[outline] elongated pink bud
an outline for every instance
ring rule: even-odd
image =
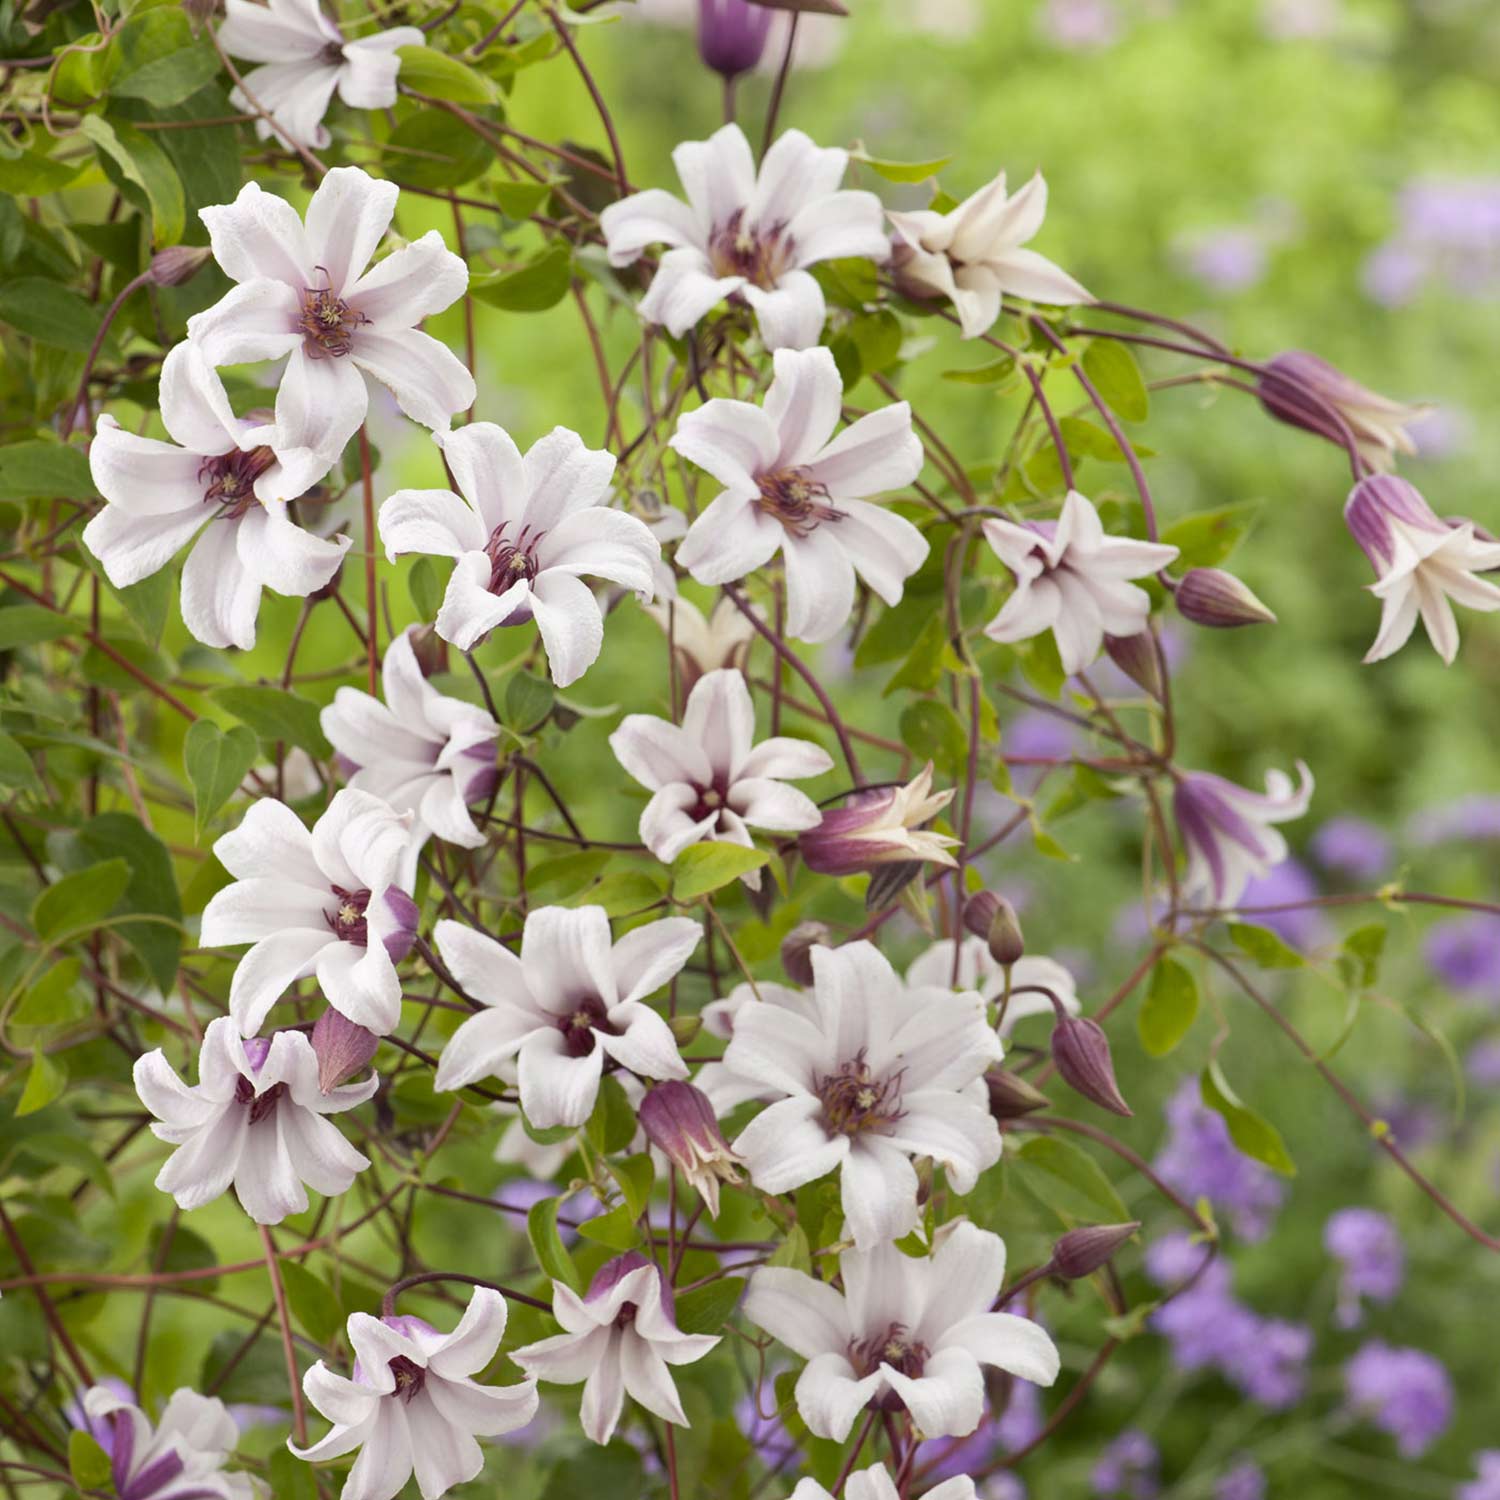
[[[319,1088],[325,1095],[364,1069],[372,1060],[378,1048],[379,1037],[351,1020],[329,1005],[314,1026],[311,1043],[318,1062]]]
[[[1114,1255],[1142,1227],[1138,1221],[1114,1225],[1087,1226],[1068,1231],[1055,1244],[1050,1264],[1054,1273],[1070,1280],[1082,1279],[1102,1268]]]
[[[1050,1102],[1046,1096],[1017,1074],[998,1067],[989,1069],[984,1076],[989,1097],[990,1115],[1001,1124],[1021,1117],[1047,1106]]]
[[[1119,1115],[1129,1117],[1133,1112],[1120,1094],[1117,1084],[1108,1040],[1102,1028],[1092,1019],[1060,1014],[1052,1034],[1051,1043],[1052,1057],[1060,1075],[1076,1092],[1103,1108]]]
[[[1277,617],[1240,579],[1220,569],[1198,568],[1189,571],[1181,580],[1174,597],[1179,612],[1192,623],[1211,628],[1234,628],[1261,623],[1275,623]]]
[[[151,283],[159,287],[168,287],[178,285],[190,279],[211,256],[210,248],[178,245],[165,248],[153,254],[148,273]]]
[[[1130,637],[1104,636],[1105,651],[1118,669],[1150,695],[1159,701],[1163,699],[1163,685],[1155,641],[1149,632],[1142,632]]]
[[[647,1137],[684,1176],[704,1200],[711,1217],[718,1217],[720,1183],[739,1181],[738,1158],[728,1147],[708,1097],[687,1081],[670,1080],[650,1088],[639,1106],[638,1119]]]
[[[1025,954],[1025,942],[1017,914],[1009,900],[987,889],[970,897],[964,908],[963,921],[968,931],[986,940],[992,958],[1001,965],[1008,966],[1017,962]]]

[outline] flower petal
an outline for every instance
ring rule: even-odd
[[[407,328],[384,332],[365,328],[357,329],[350,360],[387,387],[407,416],[435,431],[447,431],[453,415],[473,405],[478,393],[472,376],[460,359],[444,344],[419,330]]]
[[[303,223],[287,199],[265,191],[253,180],[243,186],[232,204],[203,207],[199,215],[208,232],[214,258],[231,280],[244,284],[270,277],[299,293],[308,285],[315,262],[309,257]],[[265,17],[258,7],[235,0],[228,8],[231,20],[255,10]],[[291,60],[293,54],[258,59],[252,52],[235,53],[225,40],[226,50],[253,61]],[[221,38],[231,26],[226,22]]]
[[[821,286],[806,270],[794,269],[783,273],[770,291],[748,283],[741,292],[754,311],[760,336],[768,351],[786,348],[804,349],[817,344],[827,311]]]
[[[354,309],[385,330],[413,327],[424,318],[442,311],[463,296],[469,282],[466,262],[445,247],[442,236],[433,229],[416,241],[390,254],[348,288],[346,299]]]
[[[577,680],[598,657],[603,642],[603,621],[599,606],[591,590],[578,579],[568,574],[555,571],[540,575],[534,582],[531,593],[532,610],[547,653],[549,671],[556,686],[565,687]]]

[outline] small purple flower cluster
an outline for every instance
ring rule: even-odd
[[[1397,1296],[1404,1278],[1405,1256],[1397,1227],[1391,1218],[1374,1210],[1358,1207],[1338,1211],[1329,1218],[1324,1229],[1324,1247],[1342,1264],[1337,1321],[1344,1328],[1356,1327],[1362,1319],[1362,1299],[1388,1304]]]
[[[1395,1438],[1398,1451],[1403,1458],[1417,1458],[1446,1430],[1453,1416],[1455,1393],[1447,1369],[1436,1357],[1415,1348],[1390,1346],[1379,1340],[1372,1340],[1363,1345],[1345,1366],[1345,1388],[1352,1409]]]
[[[1468,297],[1488,297],[1500,292],[1500,177],[1463,179],[1413,179],[1400,193],[1397,203],[1398,224],[1395,233],[1367,259],[1363,273],[1364,289],[1372,299],[1390,307],[1411,303],[1428,285],[1445,286]]]

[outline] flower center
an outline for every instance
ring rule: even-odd
[[[369,888],[351,892],[335,885],[330,889],[337,903],[331,910],[325,910],[325,920],[340,940],[365,947],[368,942],[366,910],[372,894]]]
[[[727,793],[717,785],[700,788],[697,801],[687,814],[696,822],[711,817],[715,817],[727,807]]]
[[[563,1037],[565,1048],[570,1057],[585,1057],[592,1053],[596,1044],[595,1031],[610,1035],[618,1034],[616,1028],[609,1022],[606,1008],[598,996],[582,996],[573,1003],[573,1008],[558,1017],[556,1024]]]
[[[929,1352],[926,1346],[910,1335],[904,1325],[893,1322],[886,1331],[850,1346],[849,1357],[862,1379],[885,1364],[914,1380],[922,1375]],[[898,1408],[901,1404],[898,1398],[895,1404]]]
[[[816,1091],[822,1102],[822,1120],[830,1134],[853,1137],[868,1132],[878,1132],[901,1118],[901,1082],[903,1070],[883,1079],[874,1078],[862,1049],[852,1061],[846,1062],[837,1073],[826,1075],[817,1082]]]
[[[342,65],[345,61],[342,42],[330,40],[324,44],[320,54],[320,61],[327,65],[337,66]]]
[[[205,484],[203,499],[205,503],[216,507],[215,519],[239,520],[255,502],[254,482],[276,462],[275,453],[268,447],[257,447],[248,451],[235,450],[226,454],[205,458],[197,473],[198,482]]]
[[[708,243],[708,257],[715,277],[741,277],[762,289],[771,289],[790,266],[795,244],[779,224],[762,230],[744,226],[744,209],[737,209],[727,221],[715,229]]]
[[[252,1081],[242,1076],[236,1082],[235,1099],[237,1103],[250,1106],[249,1122],[254,1125],[272,1114],[280,1100],[288,1094],[285,1083],[277,1083],[270,1089],[257,1095]]]
[[[312,357],[343,357],[351,353],[353,329],[371,321],[334,293],[330,287],[304,289],[298,326],[308,344],[304,346]]]
[[[485,547],[485,551],[491,562],[491,575],[488,587],[491,592],[500,595],[520,581],[530,582],[536,577],[539,570],[535,552],[546,533],[540,532],[529,535],[531,528],[524,525],[513,543],[504,534],[509,523],[505,522],[495,529]]]
[[[409,1403],[423,1388],[425,1381],[425,1370],[406,1356],[399,1356],[389,1362],[389,1367],[395,1379],[395,1394],[405,1403]]]
[[[636,1304],[627,1301],[621,1308],[614,1322],[614,1327],[625,1330],[633,1325],[637,1311]]]
[[[829,503],[828,487],[814,478],[806,467],[797,466],[757,475],[759,497],[753,502],[761,511],[781,523],[785,530],[795,537],[805,538],[823,522],[838,522],[843,515]]]

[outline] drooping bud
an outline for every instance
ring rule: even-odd
[[[984,1075],[989,1097],[989,1108],[991,1116],[1000,1123],[1019,1118],[1047,1106],[1050,1102],[1045,1095],[1017,1074],[997,1067],[988,1070]]]
[[[211,250],[207,247],[177,245],[164,248],[153,255],[147,274],[151,283],[159,287],[168,287],[182,284],[191,278],[211,256]]]
[[[1139,1221],[1114,1225],[1087,1226],[1068,1231],[1055,1244],[1050,1262],[1051,1272],[1068,1280],[1083,1279],[1103,1267],[1114,1255],[1141,1227]]]
[[[792,981],[802,987],[811,987],[814,981],[810,952],[815,947],[830,946],[830,931],[822,922],[808,921],[797,925],[781,943],[780,954],[783,970]]]
[[[968,931],[986,940],[991,957],[1001,966],[1009,966],[1019,961],[1025,954],[1024,938],[1018,916],[1012,904],[1004,897],[989,891],[980,891],[970,898],[964,907],[963,922]]]
[[[1108,1039],[1102,1028],[1092,1019],[1060,1014],[1051,1036],[1051,1054],[1059,1073],[1071,1088],[1100,1107],[1128,1118],[1133,1112],[1120,1094],[1116,1081]]]
[[[953,837],[926,829],[925,825],[952,800],[953,789],[933,792],[931,762],[906,786],[859,790],[846,799],[845,806],[825,812],[818,826],[801,834],[798,847],[808,868],[818,873],[841,876],[870,871],[882,865],[926,861],[947,866],[957,865],[949,850],[960,842]]]
[[[1214,568],[1195,568],[1188,571],[1180,581],[1174,597],[1179,612],[1192,623],[1211,628],[1233,628],[1260,623],[1275,623],[1277,617],[1243,582],[1230,573]]]
[[[1104,643],[1106,652],[1117,668],[1151,696],[1159,701],[1163,699],[1163,685],[1155,640],[1149,632],[1144,631],[1129,637],[1105,636]]]
[[[707,1096],[690,1083],[672,1079],[650,1089],[639,1106],[638,1119],[648,1139],[661,1150],[699,1194],[712,1217],[718,1216],[720,1182],[739,1182],[738,1157],[729,1149]]]
[[[318,1065],[319,1088],[325,1095],[363,1070],[371,1062],[379,1046],[379,1037],[329,1005],[313,1027],[311,1043]]]
[[[753,69],[760,61],[773,18],[771,11],[748,0],[698,0],[698,47],[700,56],[705,65],[728,80]]]

